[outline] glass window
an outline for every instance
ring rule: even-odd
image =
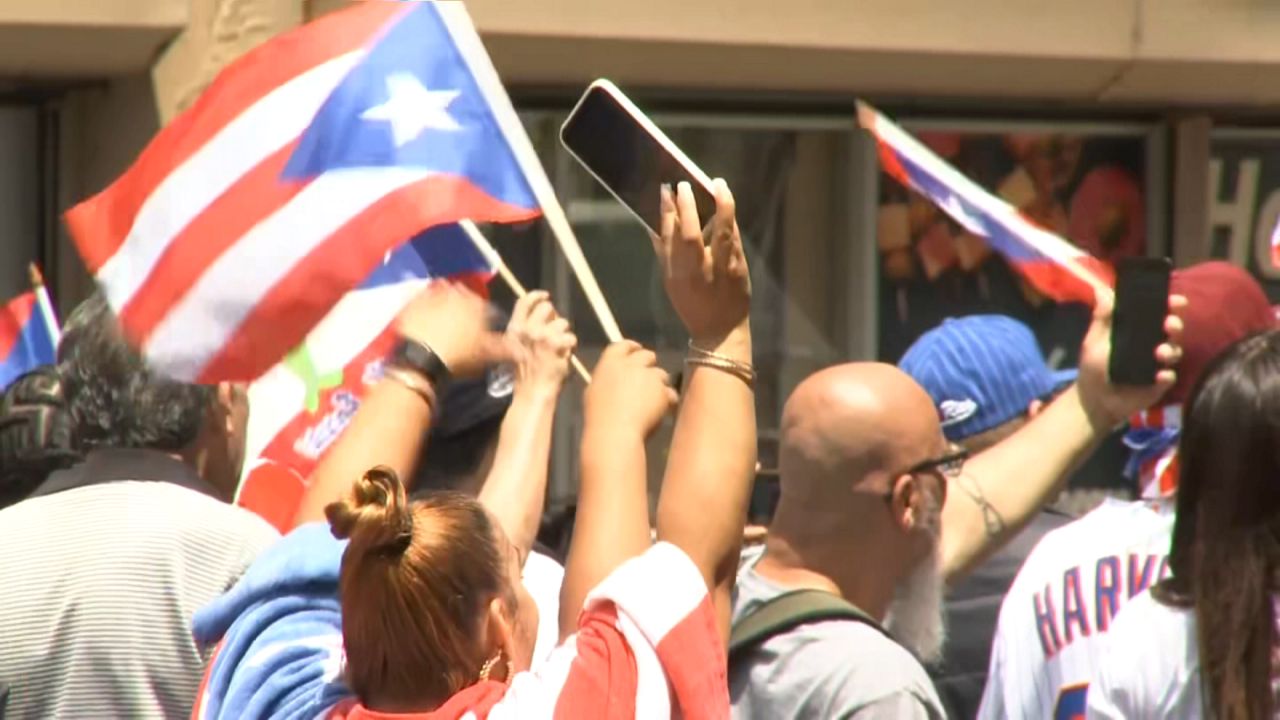
[[[753,326],[762,463],[767,471],[777,455],[773,447],[781,406],[794,384],[817,368],[843,360],[875,330],[870,323],[851,323],[847,303],[868,279],[850,276],[851,258],[861,244],[851,229],[850,179],[855,137],[849,117],[818,121],[710,116],[654,116],[655,120],[689,156],[713,177],[724,177],[733,188],[753,281]],[[523,116],[587,258],[624,335],[654,349],[673,376],[681,371],[687,337],[665,296],[647,231],[559,145],[557,133],[563,113],[529,113]],[[551,289],[561,312],[570,318],[580,339],[579,355],[591,367],[608,340],[544,222],[521,227],[491,227],[486,230],[507,262],[527,286]],[[582,383],[571,380],[559,412],[550,505],[567,502],[575,495]],[[665,462],[655,455],[649,464],[651,488],[656,490]],[[510,303],[507,291],[495,287],[495,302]],[[665,449],[669,424],[652,447]]]

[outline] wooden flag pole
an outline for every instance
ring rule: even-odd
[[[490,59],[463,3],[438,3],[437,9],[477,82],[478,87],[488,100],[495,119],[523,173],[560,248],[610,342],[623,340],[619,326],[601,290],[543,167],[537,153],[522,124]]]
[[[38,300],[37,305],[39,310],[45,317],[47,324],[54,336],[55,340],[60,339],[61,328],[53,308],[43,276],[38,266],[33,262],[28,265],[29,278]]]
[[[505,263],[501,257],[474,223],[469,220],[464,220],[459,223],[465,232],[491,265],[495,267],[499,275],[518,298],[523,298],[528,294],[527,290]],[[570,358],[571,365],[587,385],[591,382],[591,375],[575,353]]]

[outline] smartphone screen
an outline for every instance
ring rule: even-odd
[[[714,215],[715,205],[706,176],[684,158],[678,157],[674,144],[615,88],[607,82],[596,82],[588,89],[560,130],[562,143],[605,187],[654,233],[659,232],[660,210],[660,186],[666,182],[674,190],[678,182],[688,182],[694,193],[701,223],[705,226]]]
[[[1109,364],[1109,375],[1112,382],[1117,384],[1142,386],[1154,384],[1159,367],[1155,357],[1155,349],[1165,340],[1164,321],[1167,315],[1171,265],[1168,259],[1127,258],[1120,261],[1118,267]]]

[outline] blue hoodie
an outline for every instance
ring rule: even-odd
[[[300,526],[261,554],[233,589],[195,614],[192,625],[197,642],[203,646],[221,643],[197,700],[194,717],[204,719],[233,718],[314,719],[351,694],[341,680],[343,649],[338,584],[341,561],[347,542],[334,539],[326,523],[318,522]]]

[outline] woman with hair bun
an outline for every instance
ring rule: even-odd
[[[520,578],[541,515],[543,466],[511,467],[518,448],[547,442],[551,425],[532,421],[508,436],[505,422],[495,467],[477,497],[443,492],[410,502],[402,478],[410,478],[435,408],[437,390],[448,376],[467,376],[524,351],[485,330],[483,302],[463,291],[438,285],[409,306],[397,325],[403,340],[381,381],[370,390],[348,429],[316,470],[299,513],[300,526],[257,560],[234,589],[195,616],[195,634],[203,644],[219,644],[196,706],[196,718],[342,718],[444,720],[499,718],[728,718],[725,652],[733,583],[755,461],[754,377],[749,324],[750,282],[728,187],[716,181],[717,211],[706,239],[689,186],[661,191],[662,231],[653,241],[668,294],[691,337],[684,387],[657,511],[657,543],[650,540],[645,442],[675,405],[676,397],[654,353],[626,341],[605,350],[584,397],[579,507],[560,600],[562,644],[537,668],[530,668],[539,616]],[[556,355],[566,367],[573,343],[563,343]]]

